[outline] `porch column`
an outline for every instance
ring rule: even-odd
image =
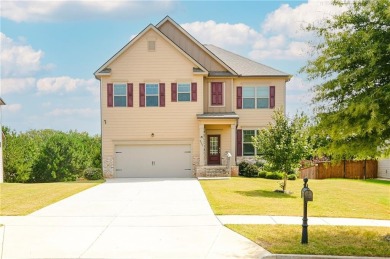
[[[204,163],[205,157],[205,144],[206,146],[205,140],[206,142],[204,135],[204,124],[199,124],[199,148],[200,154],[199,166],[203,166],[206,164]]]
[[[236,144],[237,146],[236,139],[236,125],[231,124],[231,147],[230,151],[232,156],[231,159],[231,165],[234,166],[236,165]]]

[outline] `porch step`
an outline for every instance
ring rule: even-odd
[[[196,177],[229,177],[231,176],[231,172],[229,170],[226,166],[200,166],[196,168]]]

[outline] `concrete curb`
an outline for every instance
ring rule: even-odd
[[[261,258],[264,259],[382,259],[385,257],[371,257],[351,256],[340,256],[320,255],[308,255],[280,254],[275,254],[271,255],[268,255]]]

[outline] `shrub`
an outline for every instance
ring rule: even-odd
[[[283,173],[279,172],[267,172],[265,178],[268,179],[279,179],[277,180],[283,179]]]
[[[266,178],[266,176],[267,172],[263,170],[260,170],[258,176],[258,177],[262,178]]]
[[[88,180],[98,180],[103,179],[103,174],[101,169],[99,168],[88,168],[84,170],[84,178]]]
[[[287,177],[288,180],[296,180],[297,179],[297,175],[295,174],[289,174]]]
[[[245,173],[244,171],[244,176],[249,177],[258,177],[258,167],[255,165],[249,164],[246,168]]]
[[[255,165],[259,168],[262,169],[264,167],[265,163],[262,161],[256,161]]]
[[[249,162],[243,161],[239,163],[239,175],[244,175],[244,173],[246,170],[246,168],[251,164],[247,163]]]

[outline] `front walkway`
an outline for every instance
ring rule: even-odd
[[[288,216],[268,216],[246,215],[222,215],[217,217],[223,225],[230,224],[263,224],[270,225],[279,224],[298,225],[302,225],[302,217]],[[390,220],[359,219],[355,218],[341,218],[319,217],[308,217],[308,225],[317,225],[340,226],[361,226],[384,227],[390,227]]]

